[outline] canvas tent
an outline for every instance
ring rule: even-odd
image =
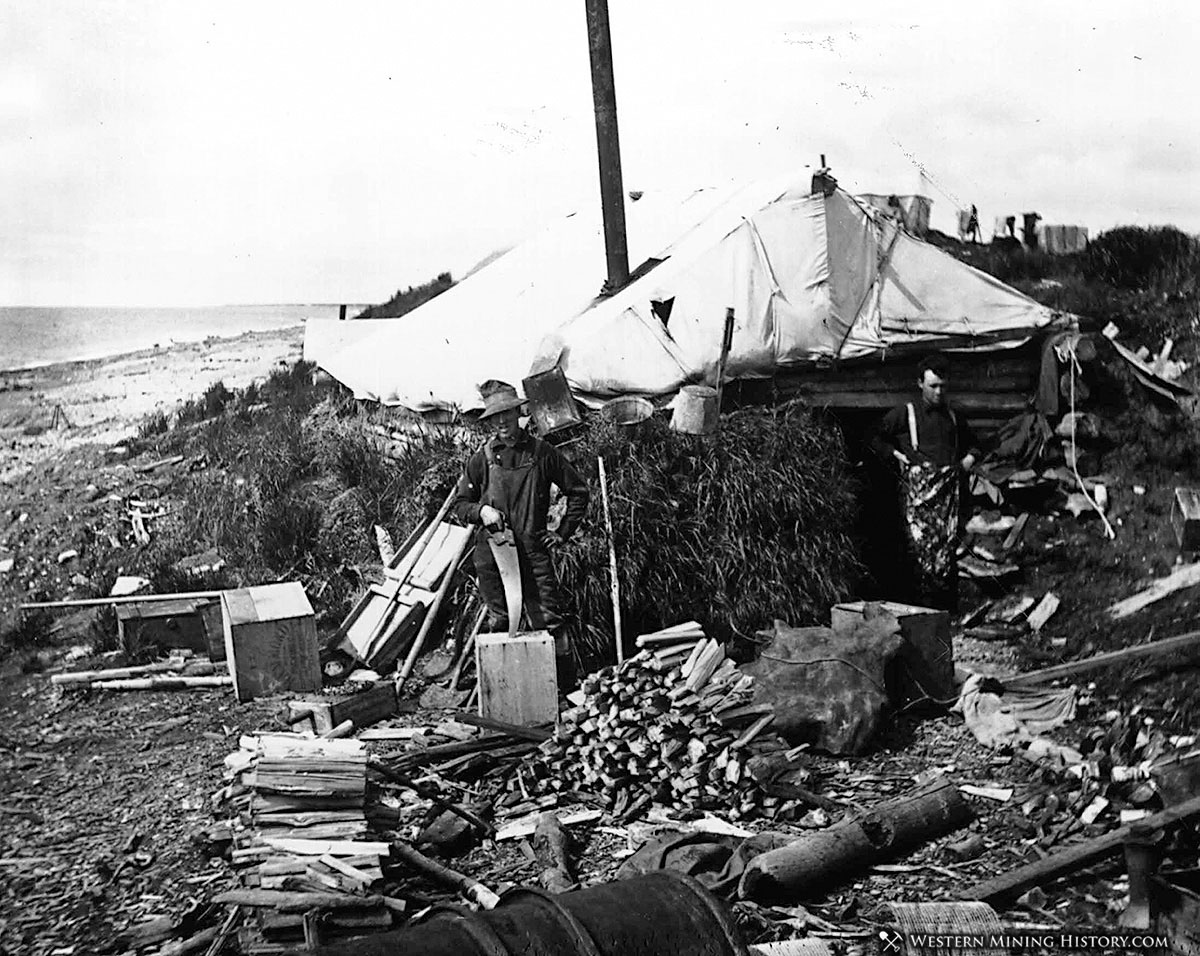
[[[597,298],[605,255],[599,217],[574,216],[516,248],[400,320],[333,324],[369,326],[335,343],[310,322],[305,354],[363,397],[418,410],[479,408],[476,384],[492,377],[518,383],[525,375],[559,364],[579,397],[593,404],[618,394],[664,395],[711,375],[718,358],[725,307],[733,306],[736,318],[729,376],[753,379],[823,361],[884,354],[898,347],[1004,347],[1056,322],[1056,313],[907,233],[882,212],[840,190],[811,196],[808,175],[674,197],[649,195],[629,205],[627,218],[634,279],[612,297]],[[669,317],[663,321],[651,304],[669,303]]]

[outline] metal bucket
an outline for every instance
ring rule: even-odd
[[[623,396],[608,401],[600,408],[600,414],[602,418],[615,424],[631,426],[640,424],[650,418],[654,410],[653,405],[649,400],[638,396]]]
[[[417,926],[318,948],[318,956],[584,956],[622,956],[640,953],[679,956],[748,956],[748,952],[722,903],[693,878],[669,871],[660,871],[555,896],[533,888],[515,888],[504,893],[496,909],[475,913],[460,907],[440,907]]]
[[[709,386],[692,385],[681,388],[676,400],[671,425],[672,429],[678,432],[695,435],[708,435],[715,431],[718,423],[717,391]]]

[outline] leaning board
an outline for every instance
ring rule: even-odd
[[[522,726],[538,725],[554,721],[558,715],[557,685],[553,637],[546,631],[521,633],[510,639],[506,634],[479,634],[475,642],[479,693],[479,712],[482,716]]]

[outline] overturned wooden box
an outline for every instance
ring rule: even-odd
[[[314,613],[302,586],[297,581],[223,592],[225,652],[239,702],[289,691],[313,691],[321,688],[321,671]]]
[[[863,619],[868,604],[872,604],[891,614],[898,620],[904,644],[899,656],[897,691],[900,697],[899,704],[907,704],[926,699],[936,702],[951,700],[956,696],[954,676],[954,657],[949,615],[946,611],[885,601],[876,602],[857,601],[835,605],[831,611],[831,626],[835,631],[851,628]]]
[[[1171,521],[1180,550],[1184,552],[1200,552],[1200,489],[1180,487],[1176,489],[1171,514]]]
[[[518,634],[511,638],[502,633],[478,635],[475,642],[479,695],[479,712],[481,716],[523,726],[538,725],[554,721],[558,714],[558,690],[555,663],[554,640],[546,630]]]

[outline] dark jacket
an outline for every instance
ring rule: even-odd
[[[503,513],[510,527],[519,535],[539,537],[545,531],[550,503],[550,487],[554,484],[567,499],[567,508],[557,531],[564,540],[578,527],[585,515],[589,494],[587,485],[573,465],[555,447],[523,431],[512,443],[496,436],[469,457],[459,482],[451,513],[465,523],[481,524],[479,514],[482,504],[490,504]],[[489,467],[509,473],[514,479],[506,482],[501,475],[489,482]]]
[[[955,411],[948,405],[930,406],[918,395],[911,403],[915,413],[919,448],[914,449],[911,441],[908,416],[908,403],[897,406],[886,414],[872,442],[873,449],[889,464],[893,463],[893,451],[899,450],[913,462],[927,462],[941,466],[956,464],[969,453],[979,457],[977,440],[964,415]]]

